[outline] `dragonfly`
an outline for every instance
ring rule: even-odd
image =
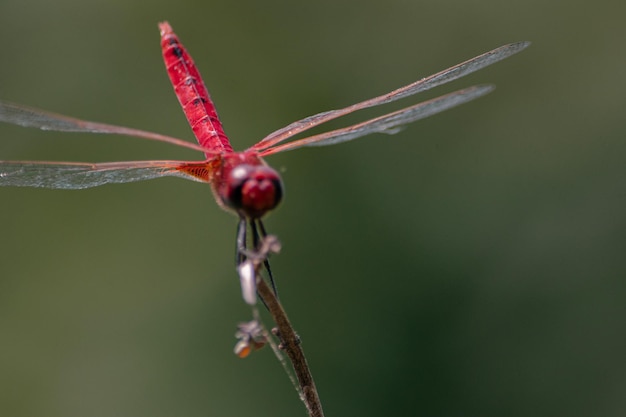
[[[55,131],[126,135],[165,143],[204,152],[204,159],[196,161],[166,160],[150,160],[96,163],[35,161],[0,161],[0,186],[37,187],[56,189],[82,189],[115,183],[127,183],[171,176],[210,184],[215,199],[221,207],[236,214],[239,218],[236,241],[236,264],[241,265],[267,234],[261,218],[281,202],[284,192],[281,176],[265,162],[264,158],[273,154],[303,147],[333,145],[375,133],[394,134],[408,124],[478,98],[492,91],[493,85],[479,85],[459,90],[353,125],[298,139],[293,137],[321,124],[360,110],[393,102],[458,79],[517,53],[529,46],[529,42],[518,42],[505,45],[385,94],[339,109],[322,112],[294,122],[270,134],[244,151],[234,151],[218,117],[217,112],[198,70],[191,57],[168,22],[159,23],[162,53],[167,73],[179,102],[197,140],[197,144],[173,137],[136,129],[83,120],[0,100],[0,121],[21,126]],[[264,263],[270,275],[269,263]]]

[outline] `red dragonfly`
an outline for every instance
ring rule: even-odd
[[[320,146],[340,143],[373,133],[393,134],[399,131],[402,126],[480,97],[492,91],[494,87],[489,85],[476,86],[456,91],[397,111],[350,126],[303,138],[289,141],[294,136],[323,123],[359,110],[392,102],[457,79],[515,54],[529,46],[528,41],[505,45],[388,93],[341,109],[323,112],[292,123],[270,134],[247,150],[235,152],[227,138],[205,85],[192,59],[168,23],[164,22],[159,24],[163,57],[168,75],[198,144],[155,133],[77,119],[7,102],[0,101],[0,121],[45,130],[127,135],[163,142],[204,152],[205,159],[200,161],[157,160],[97,163],[25,161],[0,161],[0,186],[21,186],[60,189],[81,189],[113,183],[125,183],[169,176],[174,176],[210,184],[218,204],[225,209],[236,213],[239,217],[237,237],[237,265],[241,264],[247,257],[247,230],[249,225],[252,236],[252,246],[256,248],[261,237],[266,235],[261,217],[280,203],[283,193],[283,186],[279,174],[265,163],[263,157],[276,153],[306,146]]]

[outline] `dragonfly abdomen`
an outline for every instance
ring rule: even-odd
[[[214,105],[198,71],[192,59],[173,32],[171,27],[167,22],[159,23],[161,34],[161,40],[162,52],[167,72],[176,94],[190,125],[199,144],[207,149],[207,158],[216,153],[229,152],[233,150],[220,122]]]

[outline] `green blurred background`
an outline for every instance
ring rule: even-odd
[[[622,416],[626,414],[626,80],[626,5],[617,1],[336,1],[182,1],[1,0],[0,37],[3,41],[0,98],[83,118],[146,129],[193,140],[166,76],[160,56],[157,21],[169,20],[199,66],[235,148],[244,149],[272,131],[302,117],[373,97],[508,42],[530,39],[532,47],[521,54],[424,96],[343,119],[336,127],[476,83],[495,83],[499,88],[486,98],[412,125],[397,136],[373,136],[337,146],[304,149],[270,157],[269,162],[283,173],[287,193],[284,203],[265,223],[283,242],[283,252],[272,260],[281,296],[302,339],[328,416]],[[268,349],[242,361],[232,354],[234,326],[251,315],[241,299],[233,263],[235,218],[217,208],[208,187],[175,178],[79,191],[1,189],[0,298],[0,415],[9,417],[192,416],[294,416],[306,414],[291,385]],[[197,153],[131,138],[52,133],[1,125],[0,159],[89,160],[198,159]]]

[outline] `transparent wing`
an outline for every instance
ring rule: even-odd
[[[394,134],[401,130],[402,126],[438,113],[480,97],[492,91],[495,87],[491,85],[476,86],[461,90],[420,103],[361,123],[279,145],[260,152],[262,156],[306,146],[322,146],[335,144],[351,140],[374,133]]]
[[[302,119],[272,133],[256,144],[251,148],[258,151],[267,150],[264,154],[270,154],[269,148],[315,126],[359,110],[392,102],[418,93],[452,81],[495,63],[519,52],[529,46],[531,42],[518,42],[505,45],[435,74],[417,81],[386,94],[346,107],[342,109],[327,111]],[[293,149],[293,147],[286,147],[282,150]],[[325,142],[319,144],[329,144]]]
[[[123,183],[140,181],[167,176],[176,176],[195,181],[205,182],[209,181],[207,162],[165,161],[139,161],[98,163],[21,161],[0,161],[0,186],[40,187],[58,189],[83,189],[113,183]]]
[[[49,130],[69,132],[83,132],[107,134],[116,134],[136,137],[163,142],[204,152],[208,151],[196,144],[179,139],[155,133],[124,127],[82,120],[25,106],[3,101],[0,101],[0,122],[4,122],[19,125],[25,127],[32,127],[44,130]]]

